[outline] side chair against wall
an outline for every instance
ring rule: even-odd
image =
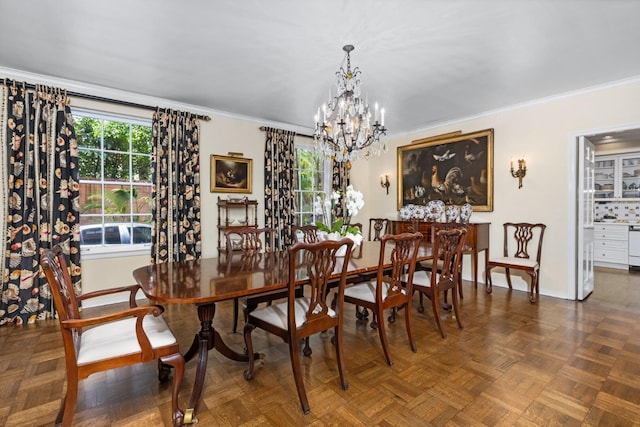
[[[495,267],[501,267],[505,269],[505,273],[509,289],[512,289],[512,285],[510,273],[510,269],[517,269],[522,270],[528,274],[531,278],[531,282],[529,286],[529,298],[531,303],[535,303],[539,294],[539,274],[541,257],[542,243],[546,225],[541,223],[516,223],[508,222],[503,224],[504,236],[503,257],[489,258],[487,267],[485,280],[487,293],[492,293],[492,288],[491,269]],[[529,253],[529,244],[534,245],[535,255],[535,259],[531,257],[533,251]]]
[[[459,286],[461,262],[465,238],[467,232],[466,228],[443,228],[434,233],[432,240],[432,251],[440,256],[434,257],[429,271],[425,270],[417,271],[413,277],[413,289],[428,297],[431,301],[435,320],[442,337],[446,339],[447,335],[442,324],[440,316],[440,302],[438,296],[441,292],[452,290],[452,305],[459,328],[463,329],[458,306],[458,294],[456,290]],[[423,313],[422,301],[418,311]],[[411,279],[407,277],[407,283]]]
[[[384,234],[386,234],[387,230],[388,219],[384,218],[369,218],[369,224],[368,241],[379,241]]]
[[[136,294],[140,287],[136,285],[98,291],[81,295],[76,297],[74,291],[63,250],[60,246],[55,246],[53,250],[41,250],[41,264],[52,292],[64,344],[67,385],[55,423],[56,426],[71,426],[76,407],[78,391],[78,380],[86,378],[95,373],[134,364],[158,360],[159,376],[160,381],[167,381],[169,366],[174,368],[172,392],[172,416],[174,425],[182,425],[186,419],[184,413],[178,406],[179,392],[183,377],[185,360],[179,350],[178,342],[161,316],[164,310],[160,305],[136,306]],[[77,303],[93,297],[102,296],[121,292],[129,292],[129,309],[92,318],[82,318]]]
[[[346,238],[339,241],[325,241],[310,243],[299,242],[289,248],[289,272],[287,301],[257,309],[249,313],[244,329],[244,335],[250,367],[244,372],[245,379],[250,380],[254,378],[255,361],[252,339],[252,331],[257,327],[278,336],[289,344],[290,358],[295,382],[302,409],[305,414],[311,412],[305,389],[300,359],[300,340],[334,327],[334,336],[332,340],[336,350],[336,355],[342,388],[346,390],[348,385],[344,363],[342,330],[343,314],[343,296],[346,283],[347,269],[351,255],[353,244],[352,240]],[[300,269],[304,269],[309,281],[309,297],[297,296],[297,290],[300,277]],[[336,272],[340,272],[339,283],[331,305],[328,302],[329,296],[330,276]],[[344,245],[348,245],[345,257],[336,257],[336,251]]]
[[[375,279],[348,287],[345,291],[345,302],[354,304],[371,310],[377,320],[377,327],[381,343],[386,360],[389,365],[393,364],[385,329],[384,310],[401,307],[405,307],[405,321],[408,338],[412,351],[417,351],[411,328],[412,322],[411,314],[412,292],[412,283],[420,241],[422,237],[422,233],[404,233],[395,235],[384,234],[381,240],[378,268]],[[388,243],[393,248],[389,251],[385,250]],[[385,264],[391,264],[391,268],[385,268]],[[407,285],[403,286],[403,275]]]

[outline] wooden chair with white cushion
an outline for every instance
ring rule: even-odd
[[[439,294],[452,290],[452,305],[459,328],[463,329],[458,306],[458,295],[457,288],[459,287],[461,262],[465,238],[468,229],[462,227],[456,228],[448,227],[434,232],[432,239],[432,251],[439,256],[433,258],[429,270],[416,271],[413,277],[413,289],[428,297],[431,300],[434,318],[443,339],[447,336],[440,317],[440,307]],[[423,312],[422,304],[417,310]]]
[[[377,320],[376,326],[386,360],[389,365],[393,364],[385,329],[384,310],[401,307],[405,307],[405,323],[411,349],[417,351],[411,328],[412,277],[415,269],[418,250],[422,237],[422,233],[404,233],[395,235],[385,234],[381,239],[377,276],[372,280],[356,284],[347,288],[345,292],[345,302],[371,310]],[[402,281],[404,273],[408,278],[404,287]],[[391,264],[391,268],[385,268],[385,264]],[[387,245],[392,246],[391,251],[387,250]]]
[[[48,281],[53,297],[61,329],[65,354],[67,385],[60,409],[55,421],[55,426],[71,426],[76,407],[78,391],[78,381],[98,372],[159,359],[159,379],[164,382],[168,377],[168,366],[174,367],[174,374],[172,392],[172,416],[174,425],[183,425],[185,418],[184,412],[178,406],[179,391],[183,377],[185,360],[179,350],[178,343],[162,316],[164,309],[160,305],[137,306],[135,298],[139,286],[135,285],[99,291],[77,296],[74,291],[63,250],[59,245],[52,250],[42,250],[40,262]],[[81,317],[78,303],[93,297],[108,295],[121,292],[129,292],[129,309],[92,318]]]
[[[256,327],[278,336],[289,345],[290,359],[297,391],[303,412],[310,413],[310,406],[306,395],[300,358],[300,341],[312,335],[334,328],[333,344],[335,345],[337,362],[343,390],[347,389],[348,385],[344,363],[342,330],[343,314],[343,295],[346,283],[347,270],[354,241],[346,238],[339,241],[323,241],[315,243],[298,242],[288,249],[289,258],[288,297],[286,301],[257,309],[248,314],[248,320],[244,328],[244,337],[249,359],[249,367],[243,374],[248,381],[254,378],[255,363],[252,336],[252,332]],[[296,292],[301,278],[301,268],[308,279],[308,296],[299,297]],[[330,278],[339,274],[339,283],[332,304],[328,304]],[[344,245],[348,246],[344,257],[336,257],[336,251]]]
[[[514,223],[508,222],[503,224],[504,236],[503,256],[489,259],[487,267],[485,280],[487,293],[492,293],[492,286],[491,269],[498,267],[504,268],[507,282],[509,289],[512,289],[510,270],[515,269],[522,270],[531,277],[529,288],[529,298],[531,303],[535,303],[539,294],[539,274],[541,258],[542,243],[546,225],[541,223]],[[529,251],[529,245],[533,245],[533,250]],[[535,258],[531,257],[535,252]]]

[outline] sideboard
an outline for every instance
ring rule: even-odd
[[[477,287],[478,269],[478,254],[484,250],[485,272],[486,270],[489,253],[489,222],[472,222],[463,224],[467,227],[466,245],[471,249],[474,288]],[[431,241],[431,226],[432,222],[420,221],[389,220],[389,233],[396,234],[406,232],[420,231],[424,236],[424,240]],[[414,230],[414,224],[417,224],[417,230]]]

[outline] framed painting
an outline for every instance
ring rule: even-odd
[[[433,137],[415,141],[412,144],[398,147],[397,151],[398,173],[398,209],[408,204],[424,205],[431,200],[443,200],[446,204],[461,205],[469,202],[475,211],[493,211],[493,128],[465,134],[455,132],[437,137]]]
[[[252,159],[239,157],[216,155],[211,155],[211,192],[238,193],[252,193]]]

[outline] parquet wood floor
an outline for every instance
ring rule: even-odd
[[[406,426],[501,426],[578,425],[627,426],[640,424],[640,273],[598,269],[595,293],[584,303],[541,296],[539,304],[531,305],[525,293],[495,287],[492,296],[466,282],[462,309],[464,330],[458,330],[450,312],[443,315],[449,338],[441,339],[429,309],[422,314],[415,312],[414,324],[418,353],[411,353],[402,320],[387,327],[395,364],[391,367],[386,366],[376,331],[355,319],[353,306],[347,306],[345,322],[345,342],[349,389],[341,391],[330,333],[312,338],[313,356],[303,359],[306,386],[312,412],[306,416],[300,411],[286,345],[278,339],[261,331],[254,331],[254,346],[268,356],[251,383],[243,379],[244,364],[228,360],[216,352],[210,353],[206,384],[198,416],[200,426]],[[0,327],[0,426],[51,426],[57,412],[64,384],[64,356],[57,320],[19,328]],[[151,363],[95,375],[82,382],[74,426],[149,426],[170,425],[170,386],[156,382],[156,365]],[[167,319],[186,350],[199,326],[193,306],[166,306]],[[223,303],[217,308],[216,325],[226,342],[238,350],[244,346],[241,334],[231,334],[231,304]],[[188,363],[181,393],[181,406],[185,407],[193,382],[195,363]]]

